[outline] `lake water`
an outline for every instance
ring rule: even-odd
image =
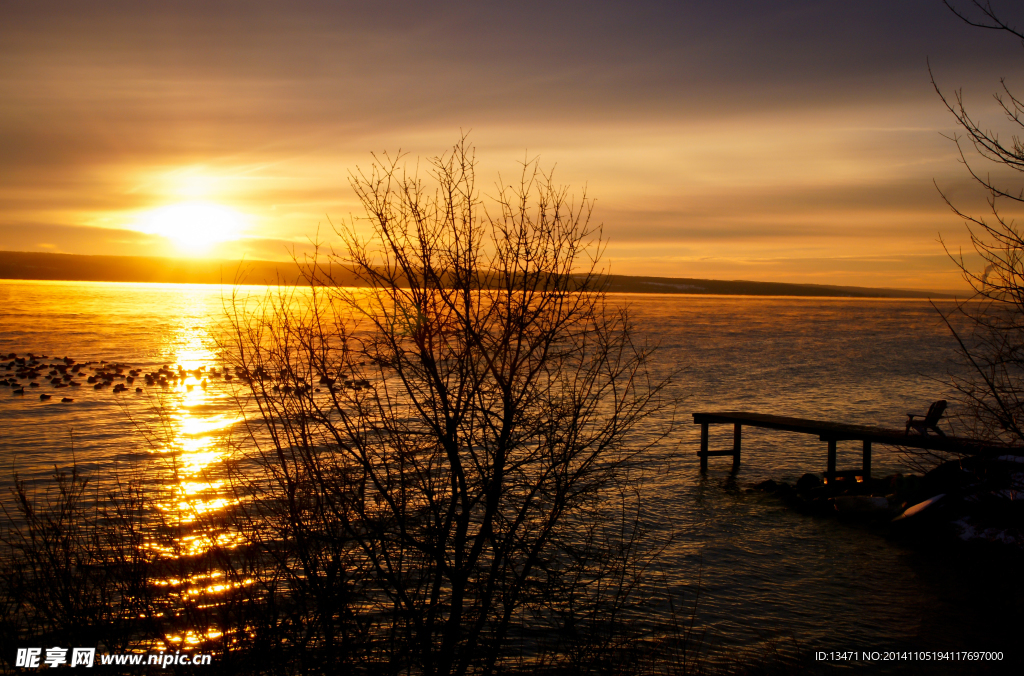
[[[745,429],[742,467],[733,477],[728,458],[710,458],[710,471],[702,477],[695,454],[700,433],[689,414],[703,410],[743,410],[901,428],[908,411],[923,412],[935,399],[952,398],[947,375],[954,366],[955,344],[934,307],[924,301],[738,297],[619,295],[612,301],[630,305],[637,330],[658,347],[652,369],[663,375],[679,369],[670,391],[681,399],[672,433],[651,453],[646,498],[650,518],[660,536],[675,536],[655,571],[667,589],[692,602],[700,579],[697,623],[707,628],[710,643],[759,653],[774,647],[809,656],[814,650],[1006,650],[1005,602],[999,582],[958,557],[944,558],[910,549],[867,529],[791,512],[772,496],[745,489],[765,479],[793,481],[805,472],[825,470],[825,447],[817,438]],[[56,389],[43,379],[22,397],[0,388],[0,483],[6,495],[15,474],[40,486],[55,465],[65,468],[73,460],[99,478],[130,467],[156,468],[169,476],[165,508],[183,514],[221,509],[231,498],[218,478],[218,468],[235,453],[232,441],[244,438],[236,381],[190,376],[170,387],[118,394],[88,385]],[[119,362],[128,370],[223,368],[217,345],[225,336],[224,311],[231,289],[212,286],[0,281],[0,351],[97,362]],[[908,470],[898,455],[876,446],[872,472],[879,475]],[[839,469],[858,466],[859,448],[840,445]],[[208,533],[189,546],[201,549],[204,542],[231,540],[230,531]],[[712,447],[731,443],[731,427],[712,434]]]

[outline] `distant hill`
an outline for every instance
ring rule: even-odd
[[[0,251],[0,279],[219,284],[288,284],[303,283],[302,276],[297,266],[291,262],[257,261],[216,261],[152,257],[98,256],[26,252]],[[885,298],[951,298],[951,293],[878,288],[682,278],[612,275],[607,278],[609,291],[627,293],[794,296]],[[335,269],[331,272],[338,283],[357,286],[356,277],[346,270]]]
[[[647,277],[612,275],[609,279],[608,290],[613,292],[687,294],[833,297],[892,298],[953,298],[955,294],[944,292],[863,287],[783,283],[734,280],[729,281],[688,278]]]
[[[0,279],[92,281],[166,283],[225,284],[293,284],[302,280],[297,266],[291,262],[255,261],[227,261],[149,257],[117,256],[96,256],[25,252],[0,251]]]

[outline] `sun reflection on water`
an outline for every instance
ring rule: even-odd
[[[191,630],[179,635],[167,635],[165,638],[168,643],[178,644],[197,645],[206,641],[215,639],[223,636],[223,632],[212,628],[203,633],[199,633]]]
[[[191,495],[210,490],[215,490],[221,488],[226,483],[223,481],[207,482],[195,482],[181,481],[178,487],[178,491],[183,495]]]
[[[179,417],[179,430],[181,435],[196,437],[202,437],[218,431],[224,430],[242,419],[240,415],[231,416],[226,414],[198,417],[189,411]]]
[[[164,591],[172,605],[202,609],[223,603],[224,596],[254,583],[252,579],[230,579],[222,570],[185,572],[209,553],[234,549],[245,543],[243,535],[225,522],[224,513],[239,503],[226,472],[236,450],[231,435],[244,418],[234,398],[236,385],[224,377],[228,370],[212,336],[219,328],[213,325],[207,306],[186,295],[180,299],[179,324],[156,361],[157,366],[137,376],[155,396],[160,432],[152,449],[152,470],[157,487],[152,498],[160,521],[144,545],[155,561],[180,561],[184,571],[175,563],[176,572],[155,577],[153,584]],[[190,628],[165,637],[167,645],[192,646],[224,636],[221,629],[212,626]]]
[[[240,546],[245,541],[241,533],[225,530],[195,533],[178,538],[173,544],[166,544],[151,539],[144,544],[145,548],[152,552],[167,558],[197,557],[215,548],[228,549]]]
[[[187,596],[197,596],[201,594],[216,594],[251,585],[255,581],[251,578],[246,578],[240,581],[217,581],[222,578],[226,575],[221,571],[215,571],[211,573],[199,573],[190,575],[185,579],[170,577],[156,582],[157,586],[162,586],[175,588],[190,585],[182,593]]]
[[[252,593],[253,579],[228,572],[236,557],[246,556],[245,537],[228,516],[245,497],[237,497],[229,470],[243,460],[239,447],[247,437],[238,395],[248,384],[230,369],[220,347],[226,337],[222,296],[210,287],[183,285],[84,285],[75,285],[73,293],[51,285],[29,294],[30,302],[19,301],[24,307],[25,339],[46,352],[37,379],[48,395],[52,390],[55,403],[67,394],[67,406],[46,408],[42,404],[21,415],[26,421],[43,420],[44,412],[64,424],[104,431],[85,443],[97,466],[125,472],[124,494],[138,499],[146,583],[156,594],[152,616],[168,617],[174,628],[161,640],[180,649],[237,632],[193,611],[222,605],[234,596]],[[38,444],[35,438],[19,430],[18,449]],[[106,425],[123,424],[128,414],[127,434],[120,427],[106,433]],[[60,442],[52,442],[54,456],[63,463]]]

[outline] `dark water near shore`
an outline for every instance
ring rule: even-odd
[[[658,347],[652,367],[659,375],[679,371],[669,390],[684,400],[675,413],[675,428],[651,453],[646,501],[657,537],[675,536],[655,571],[668,589],[693,602],[699,576],[698,623],[708,627],[710,642],[761,654],[775,646],[809,656],[814,650],[1006,650],[1007,598],[999,593],[1002,581],[977,570],[959,556],[929,553],[893,542],[871,529],[793,513],[772,496],[746,490],[764,478],[792,481],[805,472],[824,470],[825,445],[815,438],[758,430],[745,431],[742,468],[731,477],[729,458],[712,458],[709,474],[701,477],[696,455],[699,433],[689,414],[699,410],[745,410],[901,428],[907,411],[923,412],[931,401],[952,396],[946,384],[956,345],[933,307],[922,301],[618,295],[612,301],[630,305],[637,330]],[[165,391],[118,395],[86,386],[52,391],[49,382],[22,398],[0,388],[0,488],[8,489],[14,472],[27,479],[43,479],[53,468],[75,461],[98,476],[131,465],[166,466],[175,497],[166,501],[168,511],[217,511],[230,499],[216,469],[234,453],[231,441],[243,437],[235,384],[211,378],[205,390],[195,378]],[[221,367],[217,342],[224,338],[224,288],[209,286],[0,281],[0,351],[119,362],[148,371],[167,365]],[[876,475],[908,470],[900,457],[880,447],[873,457]],[[840,447],[839,468],[858,466],[859,447]],[[711,442],[724,448],[731,440],[731,429],[722,428]],[[145,442],[129,418],[158,433]],[[232,537],[227,532],[204,534],[208,541]],[[54,399],[40,402],[38,392],[54,393]],[[60,396],[73,396],[74,403],[59,404]]]

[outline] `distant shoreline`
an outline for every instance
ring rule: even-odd
[[[29,280],[155,283],[263,285],[304,283],[298,268],[293,262],[257,261],[219,261],[148,257],[116,256],[98,256],[29,252],[0,251],[0,279]],[[950,292],[734,280],[611,275],[607,277],[608,292],[681,295],[728,295],[816,297],[949,299],[956,295]],[[337,281],[346,285],[359,285],[351,273],[344,270]]]

